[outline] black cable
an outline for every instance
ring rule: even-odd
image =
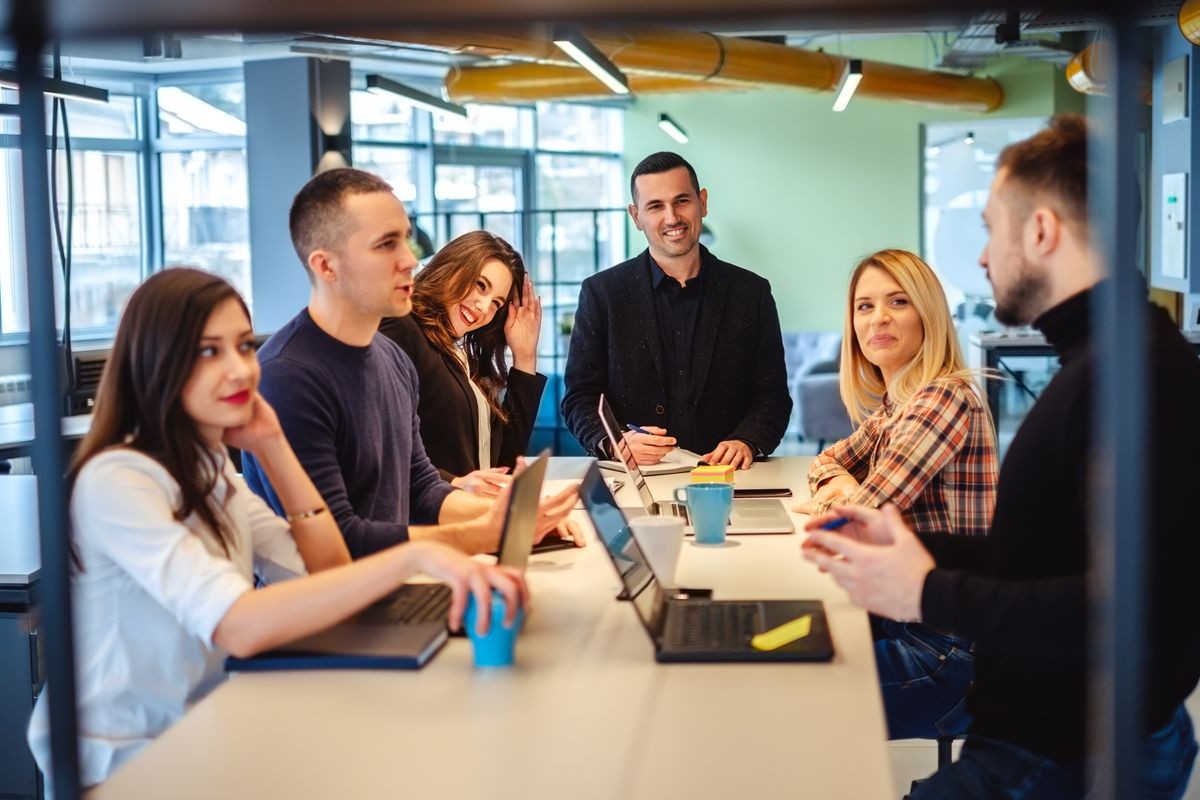
[[[68,113],[65,100],[58,99],[62,105],[63,129],[67,187],[66,232],[65,258],[63,262],[64,288],[64,330],[63,334],[64,348],[67,364],[68,391],[72,391],[76,388],[72,341],[71,308],[71,296],[70,291],[73,268],[73,242],[75,199],[74,195],[73,162]]]
[[[73,175],[68,118],[65,99],[54,98],[52,105],[50,180],[51,208],[55,242],[58,250],[63,278],[64,306],[62,341],[67,394],[69,398],[75,387],[75,373],[71,337],[71,267],[73,244],[73,216],[74,206]],[[60,113],[62,118],[67,184],[66,233],[64,241],[58,198],[58,125]],[[54,49],[53,72],[55,78],[61,80],[61,64],[60,45],[56,42]]]
[[[997,359],[997,365],[1003,372],[1007,373],[1019,388],[1031,399],[1036,402],[1038,398],[1037,394],[1030,389],[1018,375],[1015,371],[1010,368],[1002,359]]]

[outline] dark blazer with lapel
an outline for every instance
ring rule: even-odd
[[[517,456],[526,452],[546,380],[544,374],[531,375],[515,369],[509,369],[507,388],[503,405],[510,419],[503,423],[493,414],[491,418],[491,465],[478,464],[478,427],[477,404],[464,369],[454,358],[435,349],[411,316],[384,319],[379,330],[398,344],[414,362],[419,378],[418,411],[422,441],[429,458],[446,479],[490,466],[515,466]]]
[[[780,326],[769,283],[760,276],[717,259],[701,245],[704,292],[691,366],[697,388],[696,410],[704,435],[679,445],[702,454],[710,452],[720,440],[743,439],[765,454],[771,453],[783,438],[791,411]],[[668,427],[661,349],[650,277],[650,258],[648,250],[633,259],[596,274],[583,282],[565,370],[565,393],[561,408],[567,426],[588,452],[601,455],[598,445],[605,436],[597,414],[598,396],[604,392],[620,422]]]

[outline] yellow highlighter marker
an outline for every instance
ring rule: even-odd
[[[783,624],[771,630],[755,635],[751,640],[751,646],[757,650],[764,651],[772,651],[798,640],[806,637],[810,634],[812,627],[812,614],[806,614]]]

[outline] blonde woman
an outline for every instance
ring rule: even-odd
[[[860,261],[851,276],[841,353],[840,392],[857,430],[819,455],[808,473],[813,499],[796,510],[814,514],[826,512],[834,503],[876,507],[894,503],[916,531],[939,531],[974,536],[986,533],[992,517],[998,473],[998,461],[990,416],[978,386],[964,362],[941,284],[928,264],[911,252],[889,248]],[[935,737],[964,731],[968,720],[962,699],[974,676],[970,643],[921,625],[871,618],[891,738]]]

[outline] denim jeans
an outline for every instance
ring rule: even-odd
[[[965,741],[959,759],[919,784],[909,796],[910,800],[931,800],[939,798],[992,798],[1008,800],[1066,800],[1085,797],[1094,774],[1082,761],[1058,762],[1003,741],[970,734]],[[1167,725],[1151,734],[1143,745],[1143,785],[1138,797],[1148,800],[1178,800],[1185,792],[1197,752],[1192,720],[1181,704]]]
[[[965,695],[974,678],[974,662],[970,643],[917,623],[903,623],[871,616],[877,668],[883,697],[890,739],[923,738],[964,734],[971,718],[965,709]]]

